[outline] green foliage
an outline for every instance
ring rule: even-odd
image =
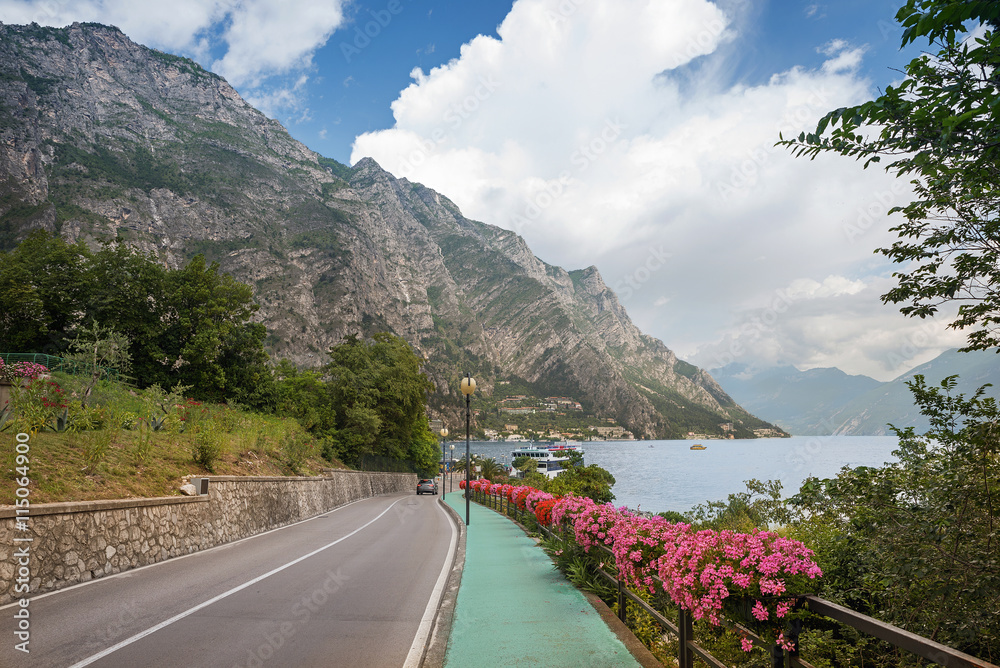
[[[5,305],[0,311],[0,339],[11,350],[32,350],[49,353],[65,350],[65,335],[80,321],[86,297],[86,263],[90,253],[82,243],[71,245],[58,237],[53,237],[43,230],[37,230],[25,239],[13,252],[0,254],[0,302]]]
[[[285,464],[287,465],[292,472],[298,474],[307,458],[312,455],[313,445],[312,440],[308,435],[300,433],[287,433],[284,437],[281,444],[281,450]]]
[[[122,373],[126,373],[131,369],[130,343],[127,336],[92,321],[89,327],[80,328],[70,344],[66,359],[80,363],[81,368],[89,370],[89,378],[82,392],[85,401],[105,373],[105,369],[112,368]]]
[[[945,379],[938,388],[928,386],[920,375],[908,384],[922,413],[930,418],[931,430],[919,436],[910,428],[895,431],[900,439],[898,463],[878,468],[861,467],[843,470],[834,480],[807,480],[792,501],[798,513],[792,532],[815,549],[824,572],[822,596],[995,663],[1000,656],[1000,580],[1000,504],[995,496],[1000,486],[1000,415],[994,400],[983,396],[983,387],[971,398],[953,394],[955,376]],[[891,665],[888,658],[878,665]]]
[[[86,354],[92,359],[97,355],[123,372],[129,358],[140,386],[186,384],[194,397],[218,401],[232,399],[249,406],[272,408],[276,401],[272,376],[263,342],[267,334],[263,324],[250,322],[258,307],[253,301],[251,288],[220,272],[218,266],[197,255],[185,268],[173,271],[162,266],[155,258],[123,245],[109,245],[94,253],[82,244],[70,245],[59,237],[37,230],[12,252],[0,255],[0,300],[11,307],[0,310],[0,339],[12,350],[60,353],[72,347],[80,355],[85,340],[99,345]],[[111,363],[107,347],[112,340],[120,344],[128,339],[128,351],[119,350]]]
[[[165,188],[180,194],[191,192],[191,183],[178,164],[170,160],[164,155],[155,156],[145,147],[137,144],[123,146],[119,151],[100,145],[93,146],[93,152],[84,150],[73,144],[56,144],[57,175],[73,178],[74,172],[68,166],[75,164],[84,167],[91,178],[101,178],[120,187],[135,188],[148,192],[158,188]]]
[[[507,476],[502,466],[494,458],[488,458],[479,460],[479,466],[481,467],[480,474],[483,477],[492,481],[496,481]]]
[[[696,506],[679,520],[694,524],[701,528],[719,530],[731,530],[748,533],[758,529],[766,529],[772,525],[783,526],[791,520],[791,516],[781,495],[782,486],[780,481],[761,481],[752,479],[744,482],[748,491],[730,494],[725,502],[711,501]],[[665,517],[667,513],[659,513]]]
[[[201,430],[196,433],[192,445],[192,458],[196,464],[201,466],[210,473],[214,471],[215,464],[223,450],[221,439],[218,433],[213,430]]]
[[[346,181],[349,181],[353,172],[350,167],[332,159],[320,156],[319,159],[319,164],[328,169],[335,175]]]
[[[899,284],[881,297],[885,303],[902,304],[901,313],[922,318],[934,315],[942,304],[959,302],[958,316],[949,327],[957,329],[975,328],[967,336],[967,350],[986,349],[1000,344],[1000,197],[996,194],[1000,176],[1000,96],[995,73],[1000,61],[1000,3],[973,0],[908,0],[895,17],[904,28],[903,46],[924,37],[937,48],[936,54],[923,54],[906,65],[904,80],[875,99],[858,106],[834,110],[821,119],[815,131],[779,143],[792,148],[794,154],[812,157],[827,151],[864,160],[864,168],[887,157],[886,172],[911,179],[915,200],[890,211],[903,213],[904,221],[891,228],[900,238],[890,247],[877,250],[905,268],[893,274]],[[966,37],[966,28],[982,23],[982,33],[973,39]]]
[[[426,395],[434,387],[420,369],[422,362],[403,339],[390,334],[376,334],[368,341],[352,335],[329,350],[330,362],[320,370],[297,371],[287,360],[279,364],[276,371],[275,397],[279,413],[296,417],[305,429],[323,438],[324,458],[339,459],[353,467],[373,459],[409,463],[418,472],[428,476],[436,471],[439,454],[437,439],[430,430],[426,412]]]
[[[561,495],[571,494],[588,497],[599,503],[610,503],[615,497],[610,488],[615,484],[615,479],[610,472],[596,465],[585,466],[581,465],[570,465],[556,476],[545,483],[544,490],[552,494]]]

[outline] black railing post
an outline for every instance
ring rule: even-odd
[[[624,591],[624,586],[621,578],[621,574],[619,572],[617,580],[617,592],[618,614],[619,619],[623,624],[627,624],[627,598]]]
[[[784,653],[782,648],[779,644],[775,644],[772,648],[772,668],[784,668]]]
[[[678,623],[679,637],[678,664],[679,668],[693,668],[693,661],[694,655],[687,643],[693,640],[693,623],[692,618],[689,612],[679,607]]]

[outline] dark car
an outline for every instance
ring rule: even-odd
[[[438,493],[436,481],[433,479],[422,479],[418,481],[416,493],[419,495],[428,492],[436,495]]]

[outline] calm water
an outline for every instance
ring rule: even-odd
[[[878,466],[896,459],[891,454],[899,441],[894,437],[799,436],[786,439],[714,440],[702,441],[707,450],[690,451],[693,441],[584,442],[585,464],[595,464],[610,471],[617,481],[613,489],[616,504],[653,512],[671,510],[684,512],[697,504],[712,500],[723,500],[731,493],[745,490],[744,480],[755,478],[763,480],[776,479],[782,481],[785,497],[795,493],[804,479],[809,476],[832,477],[844,466]],[[508,443],[472,442],[471,452],[510,463],[510,453],[518,444]],[[455,458],[464,455],[465,442],[455,442]]]

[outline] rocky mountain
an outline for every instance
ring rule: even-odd
[[[929,385],[938,386],[943,379],[954,374],[960,377],[954,392],[972,396],[982,385],[991,384],[985,395],[1000,399],[1000,357],[990,351],[963,353],[950,349],[928,363],[919,366],[891,381],[883,383],[866,376],[851,376],[838,369],[816,369],[801,371],[789,366],[755,370],[735,363],[711,372],[724,389],[744,407],[796,435],[891,435],[890,423],[900,428],[913,426],[919,434],[929,429],[929,423],[914,404],[912,394],[905,383],[922,374]]]
[[[0,24],[0,249],[12,247],[31,229],[40,227],[93,244],[121,241],[155,253],[173,267],[199,252],[254,288],[272,355],[306,366],[322,363],[327,349],[349,333],[395,332],[427,359],[426,369],[440,392],[432,406],[458,414],[458,376],[471,371],[487,393],[498,379],[518,378],[539,389],[539,395],[568,395],[644,437],[678,437],[690,431],[721,434],[727,422],[739,437],[752,437],[752,428],[771,427],[737,405],[706,372],[680,360],[661,342],[640,332],[594,267],[570,272],[540,261],[517,234],[465,218],[451,200],[421,185],[393,177],[368,158],[351,168],[318,155],[292,138],[281,125],[245,103],[228,83],[192,61],[136,45],[114,27],[79,23],[63,29]]]

